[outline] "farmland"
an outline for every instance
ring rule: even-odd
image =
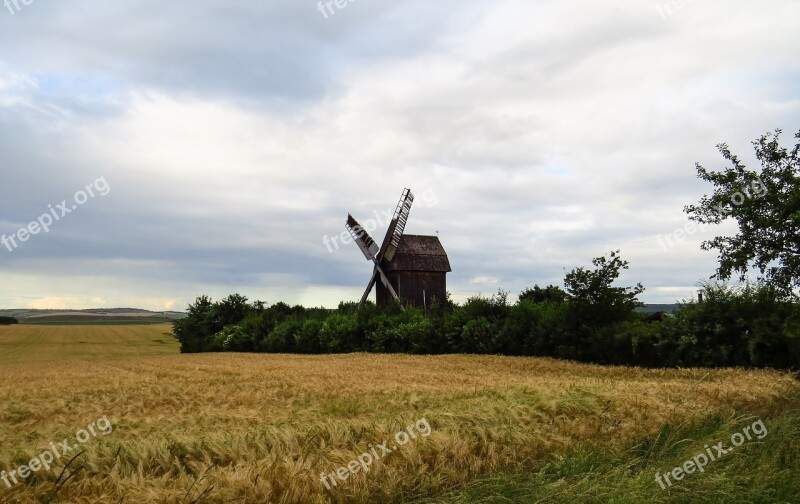
[[[185,314],[178,312],[155,312],[139,309],[117,308],[113,309],[61,310],[27,309],[0,309],[0,317],[4,316],[16,318],[20,323],[46,325],[131,325],[164,324],[169,323],[176,319],[182,318]]]
[[[0,327],[0,470],[12,471],[56,443],[104,415],[113,422],[113,433],[89,440],[66,472],[62,460],[9,489],[0,481],[0,502],[128,503],[167,502],[318,503],[331,502],[792,502],[800,480],[800,383],[790,374],[767,371],[721,370],[651,370],[583,365],[549,359],[485,356],[330,355],[324,356],[238,354],[180,355],[167,325],[83,326],[20,326]],[[770,433],[664,491],[654,480],[655,471],[668,471],[711,443],[720,440],[761,418]],[[330,473],[424,417],[431,424],[430,436],[419,437],[328,491],[320,481],[320,473]]]

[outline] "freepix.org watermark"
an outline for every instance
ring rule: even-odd
[[[688,5],[694,2],[694,0],[667,0],[666,2],[660,3],[656,5],[656,9],[663,19],[666,20],[674,14],[673,9],[677,11],[682,9]]]
[[[21,10],[23,6],[28,6],[32,4],[34,0],[4,0],[4,5],[9,11],[13,15],[14,15]]]
[[[0,235],[0,242],[11,252],[18,248],[20,243],[28,241],[32,235],[36,235],[42,232],[48,233],[52,225],[77,209],[91,198],[98,196],[105,196],[110,193],[111,189],[104,177],[100,177],[92,183],[88,185],[74,194],[73,201],[71,205],[65,199],[54,207],[51,203],[48,206],[49,211],[45,213],[27,225],[8,236],[4,234]]]
[[[360,471],[369,472],[371,464],[377,461],[408,443],[412,440],[417,438],[417,434],[426,437],[430,436],[432,429],[427,419],[423,418],[414,424],[408,426],[405,431],[398,432],[394,437],[395,444],[388,448],[390,441],[375,445],[369,444],[369,450],[365,452],[355,459],[351,460],[346,466],[343,466],[328,474],[320,473],[320,482],[329,490],[331,490],[331,484],[338,487],[337,478],[343,482]]]
[[[374,211],[373,213],[375,217],[366,220],[362,222],[363,229],[370,233],[379,228],[387,226],[391,221],[394,214],[395,208],[391,207],[384,212]],[[332,253],[340,248],[340,243],[345,246],[351,244],[353,239],[351,234],[346,230],[338,234],[331,236],[327,235],[323,236],[322,242],[330,253]],[[438,204],[438,199],[433,189],[428,189],[420,194],[415,196],[414,205],[417,208],[433,207]]]
[[[670,477],[676,481],[682,480],[686,475],[695,473],[696,471],[703,472],[708,464],[721,458],[730,452],[735,448],[743,445],[745,440],[750,441],[755,437],[760,440],[767,436],[768,432],[762,420],[759,419],[751,425],[744,427],[741,433],[738,432],[732,435],[730,441],[733,446],[725,449],[724,442],[720,442],[713,446],[705,445],[705,452],[698,453],[690,460],[666,473],[662,474],[656,473],[655,477],[655,481],[661,486],[662,490],[666,490],[667,486],[672,486],[673,482]]]
[[[356,0],[320,0],[318,3],[318,9],[322,14],[325,19],[327,19],[331,16],[335,15],[337,10],[342,10]]]
[[[113,426],[106,416],[105,416],[88,425],[86,429],[81,429],[77,431],[75,438],[79,444],[74,445],[70,445],[68,438],[64,438],[59,444],[50,443],[50,449],[43,452],[29,461],[27,465],[23,465],[14,470],[8,472],[4,470],[0,473],[0,481],[4,482],[7,488],[10,488],[21,480],[27,479],[31,474],[43,469],[50,470],[53,463],[68,455],[71,452],[78,449],[79,445],[87,443],[92,437],[96,437],[100,434],[105,437],[113,431]]]
[[[759,199],[768,193],[767,188],[760,179],[756,179],[750,185],[742,190],[735,193],[731,196],[731,205],[726,205],[720,202],[717,206],[717,212],[721,215],[727,215],[731,213],[733,205],[737,207],[743,205],[748,199]],[[659,235],[655,238],[664,252],[668,251],[675,246],[674,242],[682,242],[688,237],[700,232],[705,232],[706,228],[706,224],[700,223],[688,222],[683,228],[679,228],[667,236]]]

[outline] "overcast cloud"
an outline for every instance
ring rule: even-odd
[[[130,306],[159,310],[182,309],[200,293],[220,297],[236,291],[255,299],[331,306],[360,296],[372,270],[353,243],[328,251],[322,237],[340,235],[348,211],[363,221],[394,206],[404,186],[419,194],[406,232],[439,235],[454,267],[447,284],[455,299],[562,281],[566,271],[617,248],[631,264],[624,283],[643,282],[645,302],[670,302],[693,294],[696,284],[714,272],[716,254],[699,250],[700,242],[726,230],[711,228],[665,250],[656,239],[686,225],[683,208],[711,189],[696,179],[694,162],[718,169],[724,164],[714,145],[725,141],[753,167],[750,142],[765,132],[782,127],[787,143],[800,127],[800,3],[790,0],[735,3],[712,0],[684,1],[681,8],[650,0],[354,1],[325,19],[314,0],[156,2],[146,0],[105,2],[36,0],[0,9],[0,164],[2,168],[0,234],[10,235],[38,217],[102,177],[111,189],[106,196],[96,195],[11,251],[0,244],[0,307],[68,308]]]

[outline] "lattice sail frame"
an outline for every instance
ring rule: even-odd
[[[413,193],[406,187],[402,193],[392,219],[380,248],[378,248],[374,240],[350,213],[345,226],[366,258],[374,263],[373,273],[366,289],[360,301],[359,306],[363,306],[372,290],[377,279],[380,278],[382,283],[390,292],[395,299],[400,301],[399,297],[384,272],[382,267],[393,259],[405,229],[414,199]]]

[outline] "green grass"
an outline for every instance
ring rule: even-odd
[[[8,326],[0,326],[0,365],[11,364],[59,361],[72,359],[91,360],[114,360],[124,358],[137,358],[162,355],[174,355],[178,353],[178,345],[171,334],[171,324],[149,325],[79,325],[75,324],[54,326],[43,324],[20,324]]]
[[[628,449],[617,452],[588,447],[575,446],[537,472],[529,474],[499,472],[471,483],[464,489],[427,502],[458,504],[562,503],[567,504],[678,503],[763,504],[800,503],[800,412],[796,409],[779,416],[763,420],[769,432],[762,440],[753,439],[706,466],[704,472],[687,475],[664,490],[655,479],[655,473],[665,474],[723,439],[726,447],[730,446],[730,436],[756,421],[755,417],[731,419],[713,415],[698,423],[686,426],[665,425],[658,434],[643,439]],[[800,405],[800,398],[796,397],[792,401]]]
[[[125,319],[120,320],[111,318],[91,320],[84,320],[32,319],[24,319],[20,320],[20,324],[25,325],[62,326],[97,326],[120,325],[129,325],[133,326],[167,324],[173,321],[167,318],[149,317],[151,318]]]

